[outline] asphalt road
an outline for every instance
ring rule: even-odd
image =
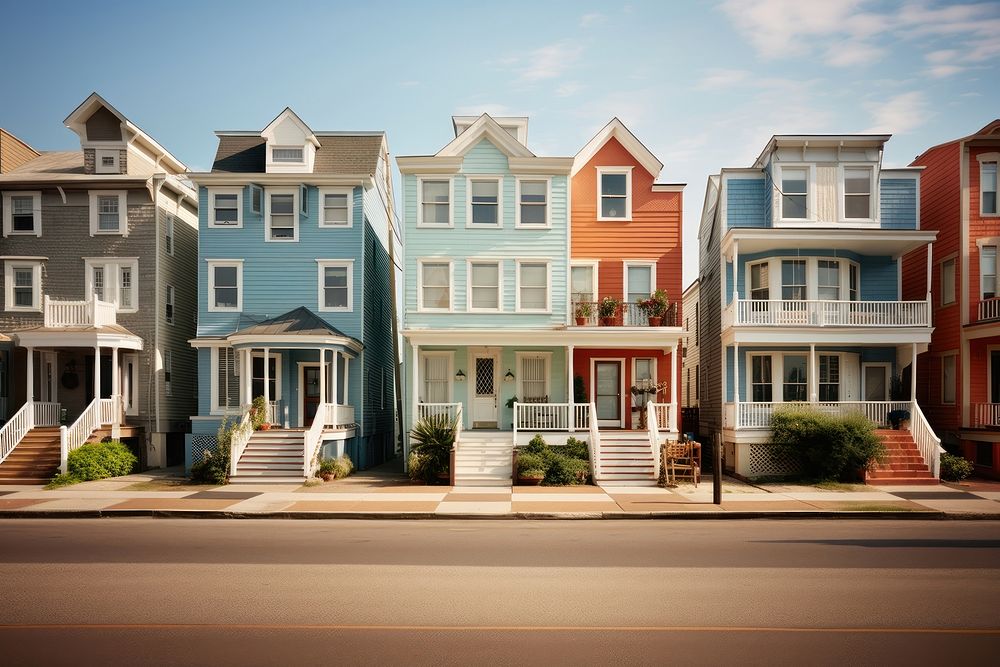
[[[1000,523],[979,521],[279,521],[105,519],[0,521],[0,663],[8,665],[311,664],[740,664],[992,664],[1000,649]]]

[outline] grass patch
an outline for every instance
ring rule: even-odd
[[[901,512],[926,511],[918,508],[895,505],[874,503],[869,504],[854,504],[844,508],[845,511],[868,512]]]
[[[304,481],[302,486],[306,488],[316,487],[320,487],[324,485],[323,480],[316,478],[310,478]]]
[[[44,488],[46,490],[52,490],[79,483],[83,481],[83,480],[71,474],[65,473],[60,473],[53,478]]]
[[[206,484],[193,484],[190,480],[184,479],[160,479],[138,482],[123,488],[124,491],[177,491],[190,490],[197,491],[204,490]]]
[[[829,491],[847,492],[864,491],[870,490],[870,488],[865,485],[859,484],[845,483],[834,481],[821,481],[810,484],[810,485],[818,489]]]

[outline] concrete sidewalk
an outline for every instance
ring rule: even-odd
[[[713,505],[711,479],[695,487],[689,484],[668,489],[639,487],[473,487],[415,486],[388,466],[380,470],[362,472],[346,479],[309,486],[293,484],[235,484],[224,486],[193,485],[178,475],[179,471],[159,471],[47,490],[39,486],[0,487],[0,517],[95,516],[152,516],[335,518],[353,517],[414,518],[453,517],[598,518],[755,518],[762,517],[869,516],[909,518],[1000,518],[1000,483],[981,482],[925,487],[884,486],[880,487],[846,486],[835,491],[808,486],[782,485],[753,486],[725,477],[721,505]]]

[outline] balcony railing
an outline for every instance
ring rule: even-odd
[[[995,321],[1000,320],[1000,298],[992,298],[980,301],[978,307],[978,322],[984,322]]]
[[[627,303],[619,305],[610,317],[600,317],[599,302],[578,301],[573,303],[574,324],[581,326],[651,327],[650,320],[648,315],[634,303]],[[676,302],[669,305],[666,314],[662,317],[658,326],[671,327],[678,326],[678,306]],[[576,317],[577,313],[581,317]]]
[[[807,407],[834,416],[844,416],[851,413],[861,413],[871,422],[877,426],[886,426],[888,413],[895,410],[910,410],[911,405],[910,401],[841,401],[835,402],[800,403],[766,402],[754,402],[726,403],[724,411],[724,427],[729,428],[752,429],[769,429],[772,415],[776,409],[783,407]]]
[[[976,403],[971,405],[971,428],[986,428],[993,429],[1000,428],[1000,403]]]
[[[354,406],[348,405],[326,404],[327,416],[326,414],[325,425],[329,427],[340,428],[347,427],[355,423],[355,411]]]
[[[46,328],[71,327],[101,327],[116,324],[116,308],[114,303],[104,301],[94,298],[84,301],[57,301],[45,296],[43,300],[43,323]]]
[[[825,300],[756,300],[740,299],[728,306],[723,325],[744,326],[894,327],[930,327],[930,309],[927,301],[847,301]]]

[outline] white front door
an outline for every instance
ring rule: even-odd
[[[492,354],[475,354],[474,359],[474,393],[472,402],[473,416],[473,428],[498,428],[498,397],[496,372],[497,364],[496,356]]]
[[[862,365],[862,390],[865,401],[887,401],[889,398],[889,365],[882,363],[868,363]]]
[[[598,426],[616,427],[620,428],[624,426],[623,394],[623,377],[622,368],[624,363],[620,360],[594,360],[593,365],[593,373],[592,377],[593,397],[596,406]]]
[[[40,379],[40,402],[58,402],[58,376],[57,353],[53,351],[43,351],[39,353],[40,359],[41,372]]]

